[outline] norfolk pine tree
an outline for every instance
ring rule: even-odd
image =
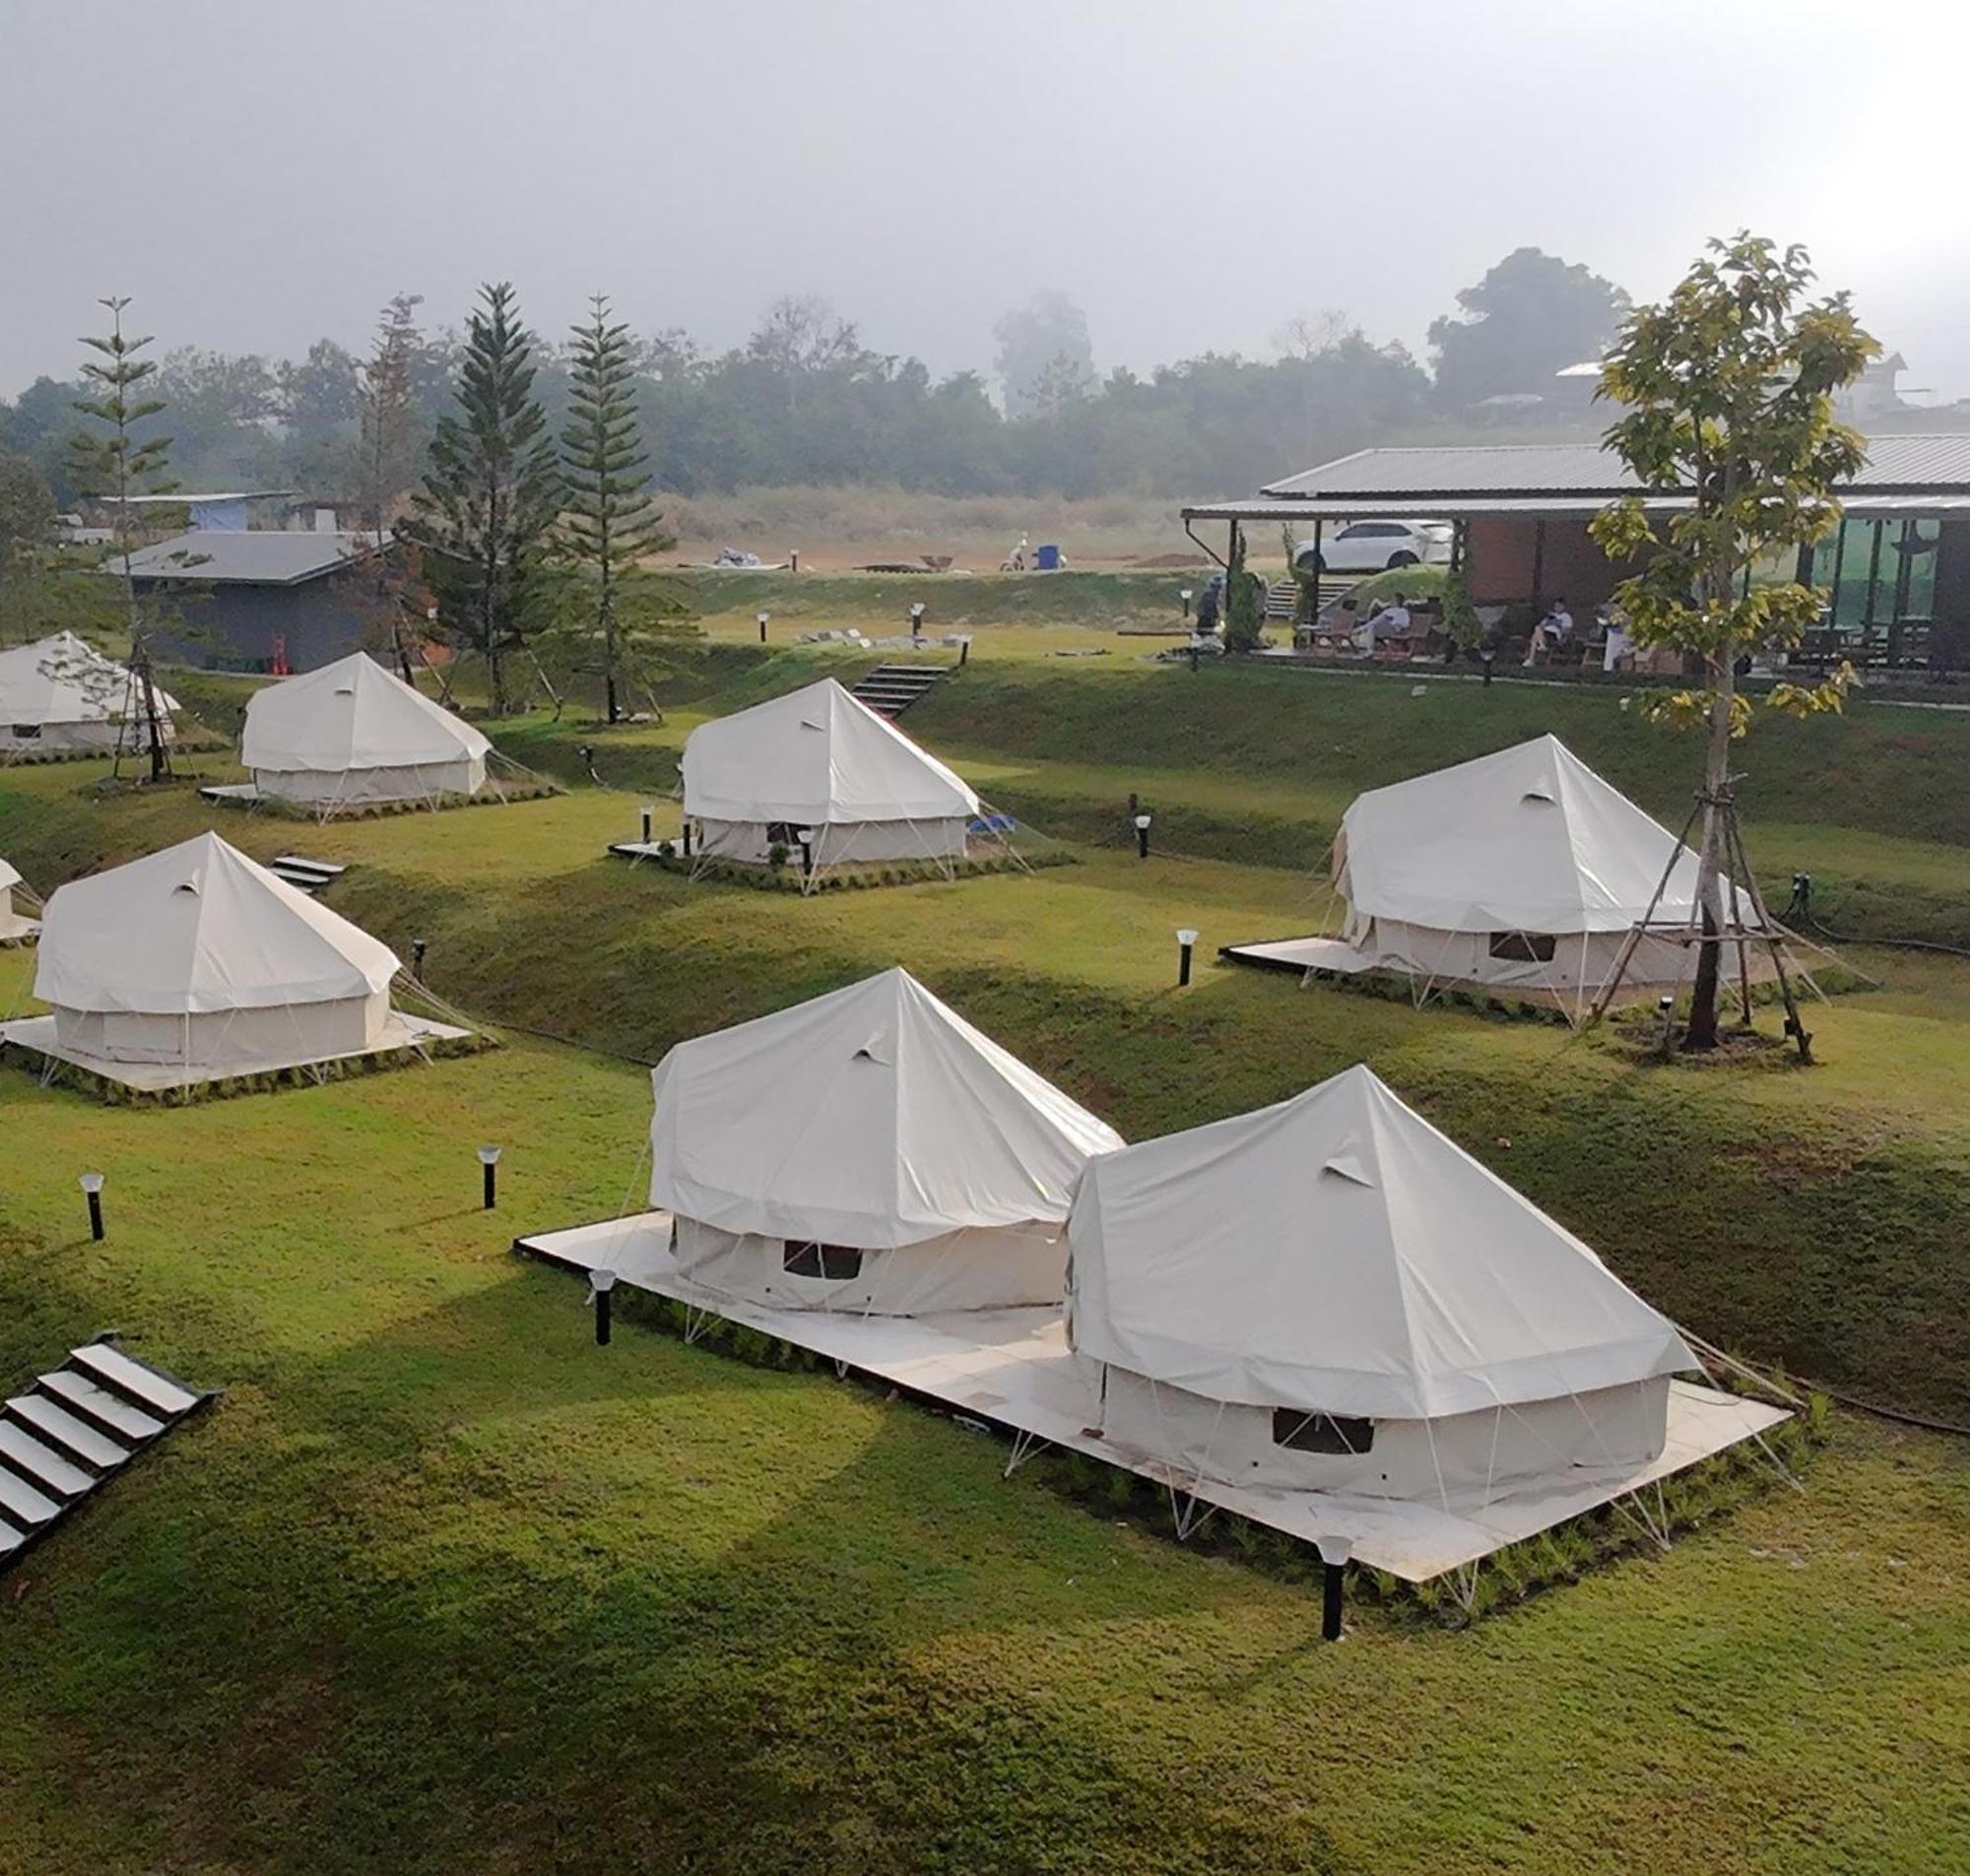
[[[150,336],[132,339],[123,335],[121,317],[129,296],[110,296],[98,301],[112,313],[110,334],[81,339],[98,356],[86,359],[80,370],[93,395],[75,401],[74,408],[103,428],[77,432],[69,443],[70,463],[78,485],[114,501],[115,553],[121,569],[125,615],[130,643],[128,657],[153,782],[168,777],[169,754],[158,697],[146,612],[138,596],[132,572],[133,493],[167,493],[173,485],[164,480],[170,438],[155,434],[139,441],[132,430],[166,408],[163,399],[143,396],[139,388],[157,371],[157,362],[135,356],[152,343]],[[119,731],[114,769],[120,773],[124,738]]]
[[[1795,581],[1750,585],[1749,569],[1767,555],[1815,544],[1839,524],[1842,509],[1832,490],[1863,467],[1866,440],[1833,420],[1832,393],[1855,379],[1879,347],[1856,322],[1845,291],[1806,303],[1813,277],[1805,251],[1741,233],[1729,242],[1716,240],[1665,302],[1633,311],[1602,369],[1601,395],[1627,408],[1606,436],[1645,488],[1690,491],[1694,505],[1652,520],[1639,496],[1612,503],[1590,524],[1596,541],[1616,561],[1646,556],[1642,570],[1616,588],[1638,645],[1671,647],[1702,659],[1708,687],[1670,695],[1654,712],[1677,726],[1701,723],[1707,732],[1697,894],[1703,929],[1685,1049],[1716,1047],[1725,837],[1732,791],[1731,748],[1752,724],[1753,700],[1737,689],[1737,663],[1749,652],[1794,647],[1819,613],[1821,593]],[[1810,688],[1782,682],[1767,693],[1766,706],[1799,715],[1840,709],[1851,670],[1844,665],[1832,679]]]
[[[440,420],[429,449],[426,474],[402,532],[425,550],[425,571],[438,602],[438,627],[453,644],[478,652],[487,663],[492,710],[502,715],[508,706],[504,660],[523,647],[539,610],[544,557],[560,502],[560,485],[544,411],[532,394],[535,373],[529,337],[519,322],[512,288],[500,282],[482,289],[483,309],[473,313],[456,390],[457,410]]]
[[[574,602],[580,613],[574,631],[586,634],[599,658],[609,724],[621,721],[624,680],[631,666],[629,641],[650,623],[647,606],[632,616],[624,615],[623,573],[642,557],[675,546],[648,495],[648,454],[643,448],[634,398],[634,348],[624,324],[610,322],[607,297],[594,295],[591,320],[572,329],[570,419],[560,437],[563,490],[562,543],[569,560],[584,576]]]

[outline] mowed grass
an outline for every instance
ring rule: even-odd
[[[509,1258],[510,1235],[632,1205],[648,1080],[635,1066],[519,1036],[491,1056],[195,1109],[106,1110],[0,1070],[0,1359],[16,1381],[106,1326],[166,1366],[229,1394],[8,1579],[0,1603],[0,1869],[761,1871],[1925,1871],[1960,1862],[1970,1704],[1970,1460],[1965,1444],[1844,1414],[1801,1493],[1781,1488],[1679,1541],[1454,1636],[1358,1612],[1346,1645],[1321,1648],[1312,1589],[1199,1556],[1068,1504],[948,1420],[809,1375],[768,1374],[630,1326],[597,1351],[573,1281]],[[1821,1068],[1741,1073],[1640,1067],[1608,1043],[1210,966],[1176,992],[1174,927],[1219,941],[1316,929],[1327,900],[1298,863],[1268,867],[1212,832],[1249,825],[1248,786],[1284,827],[1313,829],[1370,780],[1412,699],[1389,687],[1379,722],[1279,721],[1213,715],[1182,674],[1039,664],[1060,720],[1042,735],[1045,692],[977,664],[908,724],[995,795],[1057,804],[1082,863],[1037,873],[814,897],[696,884],[603,857],[663,792],[690,723],[842,661],[724,647],[664,726],[586,736],[573,718],[501,732],[516,754],[574,779],[583,739],[609,781],[547,802],[318,826],[208,809],[186,792],[97,800],[91,765],[0,771],[0,850],[41,886],[213,825],[261,858],[294,849],[352,864],[330,902],[399,947],[427,938],[429,978],[468,1009],[636,1056],[899,961],[1135,1137],[1271,1101],[1361,1059],[1697,1332],[1870,1398],[1969,1418],[1970,967],[1947,957],[1857,951],[1885,988],[1812,1008]],[[1914,881],[1957,904],[1960,849],[1883,811],[1921,765],[1871,782],[1829,831],[1801,757],[1781,824],[1848,843],[1904,901]],[[1405,746],[1420,768],[1538,716],[1494,687]],[[1127,781],[1152,799],[1162,831],[1210,831],[1142,863],[1090,819]],[[111,1240],[88,1245],[75,1174],[107,1171]],[[502,1143],[500,1211],[479,1211],[476,1144]],[[0,952],[0,1012],[27,1003],[32,954]],[[1167,744],[1172,712],[1201,717],[1195,747]],[[1659,740],[1651,786],[1656,807],[1677,786]]]
[[[10,1793],[0,1869],[937,1871],[1937,1871],[1955,1854],[1969,1654],[1960,1566],[1970,1468],[1950,1442],[1844,1418],[1802,1494],[1778,1488],[1657,1557],[1631,1559],[1465,1635],[1421,1632],[1362,1611],[1343,1647],[1320,1646],[1312,1590],[1200,1557],[1001,1475],[1003,1449],[912,1406],[809,1375],[771,1374],[629,1326],[597,1350],[573,1281],[508,1255],[511,1231],[619,1209],[647,1111],[638,1069],[520,1039],[492,1056],[184,1110],[111,1110],[0,1077],[0,1365],[22,1378],[81,1337],[120,1325],[142,1354],[226,1393],[12,1576],[0,1620],[0,1781]],[[72,1173],[86,1161],[108,1170],[109,1241],[88,1244]],[[503,1143],[500,1210],[478,1209],[476,1142]]]

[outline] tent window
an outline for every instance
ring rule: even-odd
[[[766,837],[769,843],[780,843],[790,847],[798,845],[797,831],[793,823],[783,822],[769,822],[766,827]]]
[[[1273,1438],[1276,1445],[1295,1451],[1329,1455],[1357,1455],[1369,1452],[1373,1446],[1374,1422],[1369,1418],[1338,1416],[1283,1407],[1273,1410]]]
[[[786,1243],[783,1254],[783,1267],[788,1274],[836,1281],[850,1280],[860,1275],[863,1254],[859,1248],[809,1241],[801,1243]]]
[[[39,739],[42,727],[37,724],[15,724],[12,733],[16,739],[27,741]]]
[[[1494,932],[1489,938],[1489,955],[1495,959],[1529,962],[1550,962],[1554,957],[1555,938],[1552,934],[1530,934],[1514,932]]]

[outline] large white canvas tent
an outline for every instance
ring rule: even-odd
[[[1333,876],[1346,907],[1343,936],[1233,948],[1240,958],[1347,973],[1380,969],[1406,975],[1420,987],[1473,986],[1581,1014],[1612,978],[1634,929],[1648,920],[1613,987],[1616,1002],[1674,992],[1694,976],[1698,955],[1694,907],[1698,857],[1548,734],[1512,747],[1363,794],[1348,807],[1335,843]],[[1742,935],[1751,918],[1745,905],[1723,940],[1722,981],[1772,975],[1769,946]]]
[[[1079,1357],[1099,1367],[1104,1432],[1119,1445],[1144,1448],[1180,1472],[1236,1484],[1447,1504],[1455,1493],[1502,1494],[1528,1479],[1632,1468],[1658,1457],[1667,1440],[1671,1377],[1699,1365],[1674,1325],[1617,1279],[1589,1249],[1403,1103],[1365,1067],[1355,1067],[1285,1102],[1091,1160],[1079,1179],[1069,1223],[1068,1335]]]
[[[1122,1144],[1113,1131],[960,1017],[899,968],[779,1012],[677,1045],[653,1072],[651,1202],[674,1216],[676,1264],[684,1279],[723,1294],[784,1307],[897,1315],[1058,1302],[1066,1254],[1062,1234],[1070,1188],[1085,1160]]]
[[[114,752],[121,741],[125,748],[137,748],[145,735],[143,705],[136,677],[124,666],[107,658],[74,633],[64,631],[28,645],[0,652],[0,753],[66,755]],[[162,730],[167,742],[175,737],[170,717],[180,706],[160,688],[155,691]]]
[[[4,858],[0,858],[0,943],[17,943],[35,936],[39,925],[17,901],[17,897],[24,902],[29,895],[21,874]]]
[[[684,809],[704,858],[764,865],[776,845],[798,866],[804,843],[811,869],[907,861],[949,862],[965,856],[968,823],[979,813],[979,799],[967,784],[830,678],[698,728],[688,738],[683,760]]]
[[[409,1044],[433,1030],[393,1010],[389,992],[400,962],[387,946],[279,878],[211,833],[57,889],[46,904],[33,992],[53,1014],[7,1026],[4,1038],[135,1086],[160,1087],[304,1067]]]
[[[331,812],[338,808],[404,802],[434,803],[446,796],[472,796],[485,786],[492,744],[481,732],[438,706],[365,654],[358,653],[304,675],[286,679],[257,691],[247,705],[240,756],[258,795]]]

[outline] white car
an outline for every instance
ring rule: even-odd
[[[1294,550],[1295,566],[1323,573],[1369,573],[1420,563],[1443,564],[1451,559],[1453,529],[1449,522],[1433,520],[1387,520],[1365,519],[1348,522],[1324,532],[1317,550],[1312,539],[1302,540]]]

